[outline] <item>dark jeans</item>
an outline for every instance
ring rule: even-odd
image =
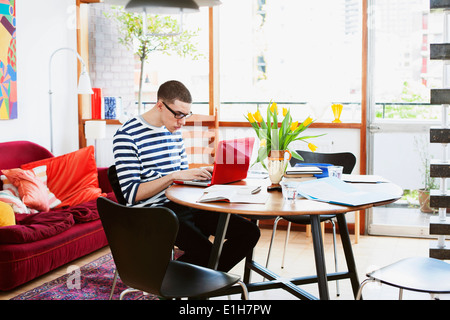
[[[215,234],[218,221],[219,214],[213,212],[209,212],[180,205],[170,201],[163,206],[171,209],[177,216],[179,220],[179,229],[175,245],[185,252],[178,260],[206,267],[208,263],[212,245],[209,236]],[[230,218],[221,255],[219,261],[217,270],[227,272],[248,255],[257,243],[260,236],[260,231],[257,225],[250,221],[239,216],[232,214]]]

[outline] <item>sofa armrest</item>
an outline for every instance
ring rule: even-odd
[[[108,167],[97,167],[98,175],[99,186],[104,193],[109,193],[113,191],[108,178],[107,173]]]

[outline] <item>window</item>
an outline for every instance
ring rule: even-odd
[[[431,61],[429,57],[429,43],[442,43],[443,15],[439,13],[430,13],[428,0],[373,0],[372,25],[374,37],[373,62],[374,67],[373,86],[373,95],[375,103],[375,119],[414,120],[440,120],[441,106],[429,106],[430,88],[442,88],[442,61]]]
[[[183,19],[183,30],[198,30],[198,36],[192,39],[193,44],[195,45],[197,58],[193,60],[192,56],[180,57],[175,54],[168,55],[163,52],[155,52],[151,53],[144,70],[143,101],[148,102],[155,102],[157,91],[160,85],[166,81],[175,79],[184,83],[190,91],[193,97],[194,103],[192,110],[195,113],[208,114],[209,86],[209,45],[208,8],[202,7],[199,13],[184,14]],[[136,95],[138,91],[139,66],[136,66],[135,75]]]
[[[254,0],[226,0],[220,7],[220,80],[221,120],[242,121],[245,110],[256,111],[257,105],[264,106],[271,100],[279,103],[285,103],[300,118],[312,115],[320,121],[332,122],[333,116],[331,110],[331,103],[344,103],[344,109],[341,120],[348,122],[360,122],[361,80],[361,0],[324,0],[319,4],[313,1],[299,0],[268,1]]]

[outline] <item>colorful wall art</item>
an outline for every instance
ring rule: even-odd
[[[16,48],[16,23],[15,0],[0,0],[0,90],[0,120],[17,118],[17,83]]]

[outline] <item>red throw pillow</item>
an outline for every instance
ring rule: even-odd
[[[90,146],[58,157],[44,159],[22,165],[22,169],[31,169],[38,166],[47,165],[47,186],[62,203],[56,208],[77,205],[95,199],[102,195],[101,189],[99,187],[97,169],[95,158],[94,147]]]
[[[32,170],[25,170],[18,168],[13,169],[2,170],[3,173],[13,185],[17,188],[19,192],[19,196],[24,204],[28,207],[40,211],[48,211],[49,209],[48,193],[47,188],[44,184],[35,174]]]

